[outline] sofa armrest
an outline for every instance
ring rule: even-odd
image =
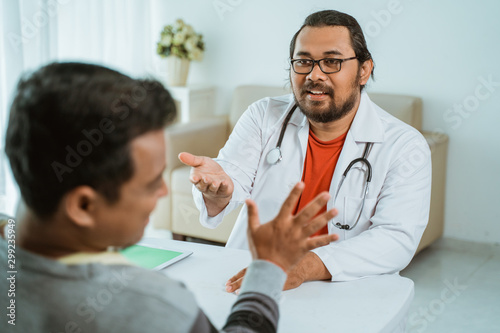
[[[417,253],[429,245],[442,236],[444,228],[444,213],[445,195],[446,171],[448,144],[449,139],[448,136],[442,133],[424,131],[422,133],[427,141],[431,150],[432,168],[432,174],[431,197],[429,220],[417,250]]]
[[[219,149],[223,147],[227,139],[227,117],[213,117],[215,118],[201,119],[187,123],[178,123],[168,127],[166,131],[166,159],[167,167],[163,175],[165,181],[170,188],[172,181],[172,174],[173,170],[184,165],[178,158],[178,154],[185,151],[197,155],[215,157],[218,153]],[[172,191],[171,195],[159,199],[155,208],[151,215],[155,227],[165,229],[172,230]]]
[[[176,124],[167,128],[166,133],[166,141],[167,168],[171,170],[183,165],[178,158],[178,154],[182,152],[188,152],[192,154],[211,157],[216,157],[219,151],[224,145],[227,140],[227,129],[228,125],[227,116],[221,116],[219,117],[201,119],[187,123]]]

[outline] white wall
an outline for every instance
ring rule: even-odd
[[[497,209],[500,199],[500,148],[500,130],[496,129],[500,121],[500,24],[497,16],[500,12],[500,2],[495,0],[468,1],[394,0],[358,0],[354,1],[326,0],[309,1],[299,0],[129,0],[123,1],[65,0],[59,9],[58,59],[87,60],[107,64],[134,75],[153,71],[162,76],[161,62],[154,52],[161,27],[181,17],[204,35],[207,50],[203,63],[192,63],[189,83],[211,83],[218,88],[217,104],[219,114],[227,112],[233,88],[241,84],[285,85],[287,81],[288,46],[290,39],[308,14],[321,9],[335,9],[346,12],[357,18],[368,37],[369,47],[376,63],[375,80],[368,87],[368,91],[408,94],[420,96],[424,99],[424,130],[441,130],[450,136],[446,201],[445,236],[484,242],[500,242],[500,214]],[[97,9],[98,15],[87,14],[93,9]],[[484,85],[484,80],[492,80],[494,84]]]
[[[500,242],[500,214],[497,207],[500,203],[500,92],[500,24],[498,18],[500,11],[500,1],[432,1],[428,0],[338,1],[302,1],[271,0],[153,1],[156,14],[151,23],[156,30],[180,17],[186,20],[205,36],[207,49],[203,63],[192,65],[189,83],[212,83],[219,88],[218,103],[220,113],[227,110],[232,90],[238,85],[251,83],[281,85],[286,83],[289,40],[309,13],[323,9],[334,9],[346,12],[358,19],[368,38],[369,46],[376,63],[376,81],[369,84],[368,91],[400,93],[421,96],[424,102],[424,130],[441,130],[450,136],[447,178],[445,236],[483,242]],[[485,86],[484,81],[493,80],[493,84]],[[216,7],[232,10],[217,12]],[[462,110],[454,109],[458,105]]]

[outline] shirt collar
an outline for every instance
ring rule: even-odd
[[[57,259],[60,262],[64,264],[71,265],[98,263],[108,265],[116,264],[129,265],[133,264],[125,258],[122,254],[116,251],[104,251],[106,252],[90,253],[80,252],[68,255]]]

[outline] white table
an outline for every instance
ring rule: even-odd
[[[280,304],[279,332],[337,332],[361,333],[380,332],[403,332],[406,318],[414,293],[413,281],[398,275],[386,275],[347,282],[327,282],[323,281],[307,282],[296,289],[284,292]],[[238,250],[195,243],[158,239],[147,239],[147,243],[154,245],[164,245],[183,250],[190,250],[194,253],[189,257],[168,267],[161,272],[173,278],[184,282],[194,294],[199,304],[216,327],[222,328],[237,296],[224,291],[225,281],[250,263],[252,257],[248,251]]]

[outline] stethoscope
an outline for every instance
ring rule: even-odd
[[[373,142],[366,142],[362,157],[354,159],[345,170],[339,183],[335,196],[334,207],[336,207],[336,202],[338,195],[348,173],[357,162],[366,165],[367,170],[365,180],[365,184],[363,192],[363,197],[360,210],[355,223],[351,226],[347,224],[342,224],[339,222],[332,224],[337,228],[345,230],[351,230],[358,224],[364,207],[366,196],[367,196],[372,176],[372,168],[370,163],[367,158],[373,144]],[[280,135],[276,147],[270,150],[266,156],[266,160],[269,164],[274,165],[278,164],[282,159],[281,147],[285,131],[293,113],[297,107],[296,103],[288,113],[282,125]]]
[[[348,173],[351,169],[354,164],[359,163],[365,164],[367,168],[364,191],[363,192],[363,197],[360,210],[355,222],[351,227],[347,224],[342,224],[339,222],[335,223],[334,226],[340,229],[346,230],[350,230],[354,228],[358,223],[362,213],[364,206],[366,197],[368,193],[369,185],[371,181],[372,175],[372,168],[370,162],[366,159],[373,145],[373,142],[366,142],[363,156],[352,161],[345,170],[339,183],[335,196],[334,205],[332,206],[336,207],[336,201],[342,185]]]
[[[274,165],[278,164],[282,159],[281,148],[282,142],[286,128],[290,120],[293,113],[297,107],[297,104],[294,104],[294,105],[288,113],[282,125],[280,134],[279,139],[275,148],[271,149],[268,153],[266,157],[266,160],[269,164]]]

